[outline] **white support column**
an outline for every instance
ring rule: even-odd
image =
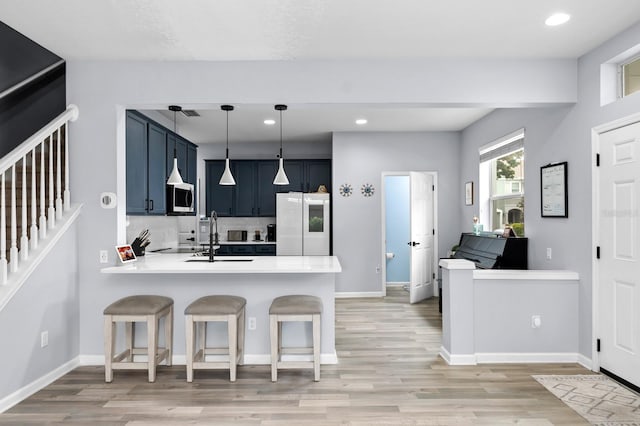
[[[17,272],[19,264],[17,242],[17,233],[16,194],[16,178],[15,163],[11,168],[11,210],[10,243],[10,262],[9,264],[11,273]]]
[[[38,237],[37,214],[37,187],[36,183],[37,167],[37,159],[36,148],[34,148],[31,153],[32,166],[31,179],[31,217],[30,238],[31,250],[35,250],[38,246]]]
[[[441,259],[439,264],[442,268],[442,332],[442,344],[440,352],[441,357],[450,365],[476,365],[474,322],[474,293],[473,278],[474,262],[462,259]]]
[[[69,127],[68,122],[65,125],[65,132],[64,155],[64,174],[65,180],[63,197],[64,201],[64,210],[66,211],[70,210],[71,205],[70,201],[69,178],[69,150],[68,146],[69,140],[68,136],[69,134]]]
[[[51,134],[49,146],[48,157],[48,172],[49,194],[49,206],[47,212],[48,225],[49,229],[55,228],[55,224],[56,216],[55,218],[54,197],[55,190],[54,183],[54,175],[53,171],[54,167],[53,159],[54,153],[54,134]]]
[[[26,178],[27,170],[27,159],[25,154],[22,160],[22,188],[21,195],[22,193],[21,224],[20,255],[21,260],[26,261],[29,255],[29,243],[27,233],[28,224],[27,213],[27,182]]]
[[[5,181],[5,172],[2,172],[0,187],[0,261],[0,284],[6,285],[8,277],[6,250],[6,204]]]
[[[46,171],[45,166],[45,157],[46,139],[40,144],[41,150],[40,183],[40,212],[39,223],[40,239],[46,238],[47,232],[47,225],[45,211],[45,188],[46,190],[45,181],[45,175]]]
[[[61,131],[59,127],[57,131],[56,146],[56,191],[55,212],[55,216],[57,220],[61,220],[63,211],[62,194],[61,171]]]

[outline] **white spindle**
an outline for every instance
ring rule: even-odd
[[[63,200],[64,198],[64,210],[66,211],[70,210],[71,205],[70,201],[69,178],[69,154],[68,143],[69,127],[67,122],[64,126],[65,130],[64,157],[64,175],[65,179]]]
[[[61,131],[59,127],[57,131],[56,146],[56,197],[55,208],[56,210],[55,215],[57,220],[61,220],[63,211],[62,198],[61,170]]]
[[[47,232],[47,225],[45,213],[45,156],[46,138],[40,145],[41,158],[40,175],[40,212],[39,223],[40,239],[46,238]]]
[[[38,237],[37,214],[37,188],[36,184],[37,160],[36,149],[35,146],[31,152],[32,167],[31,180],[31,207],[30,205],[31,218],[30,239],[31,249],[34,250],[38,247]]]
[[[0,281],[2,285],[6,284],[8,276],[6,252],[6,204],[5,181],[5,171],[2,172],[0,187],[0,198],[1,196],[0,205]]]
[[[54,184],[53,162],[54,148],[54,134],[51,134],[50,139],[48,155],[48,171],[49,193],[49,207],[47,211],[48,225],[50,230],[51,229],[55,228],[55,220],[54,195],[55,191]]]
[[[27,159],[25,154],[22,160],[22,197],[21,220],[20,222],[21,226],[20,253],[20,257],[23,261],[28,259],[28,243],[27,230],[28,226],[27,215],[27,186],[26,182],[27,166]]]
[[[16,197],[16,182],[15,163],[11,169],[11,210],[10,243],[10,262],[9,264],[11,273],[17,272],[18,268],[18,257],[17,238]]]

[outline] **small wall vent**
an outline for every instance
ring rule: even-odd
[[[200,115],[197,111],[193,110],[184,110],[183,108],[182,112],[185,116],[190,117],[199,117]]]

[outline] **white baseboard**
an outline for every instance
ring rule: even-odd
[[[441,346],[439,355],[443,358],[448,365],[476,365],[476,358],[474,354],[464,355],[453,355],[448,352],[443,346]]]
[[[270,354],[244,354],[244,365],[269,365],[271,362]],[[84,366],[104,366],[104,355],[83,355],[79,357],[79,365]],[[321,364],[338,364],[338,359],[336,351],[332,353],[327,353],[321,354]],[[312,356],[310,355],[286,355],[282,358],[285,360],[297,360],[312,361]],[[186,365],[186,359],[185,355],[174,355],[172,358],[172,365]],[[144,361],[144,357],[140,356],[140,361]]]
[[[558,363],[578,363],[579,354],[575,353],[476,353],[475,355],[477,363]]]
[[[407,286],[411,283],[407,282],[393,282],[387,281],[386,284],[387,287],[400,287]]]
[[[335,298],[356,298],[377,297],[384,297],[384,295],[382,291],[378,291],[376,292],[336,292],[335,294]]]
[[[578,363],[591,370],[591,360],[580,354],[576,353],[481,353],[457,355],[453,355],[447,351],[444,347],[440,347],[440,356],[450,365],[468,365],[487,364],[510,363]]]
[[[80,365],[80,357],[77,357],[60,366],[50,372],[0,400],[0,413],[4,412],[12,407],[53,382],[71,371]]]
[[[577,362],[581,365],[590,370],[593,370],[593,363],[592,359],[588,358],[582,354],[578,354],[578,357]]]

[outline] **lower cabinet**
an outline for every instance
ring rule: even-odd
[[[216,253],[216,255],[229,256],[275,256],[276,252],[276,248],[275,244],[261,244],[257,245],[249,244],[232,244],[226,245],[222,244]]]

